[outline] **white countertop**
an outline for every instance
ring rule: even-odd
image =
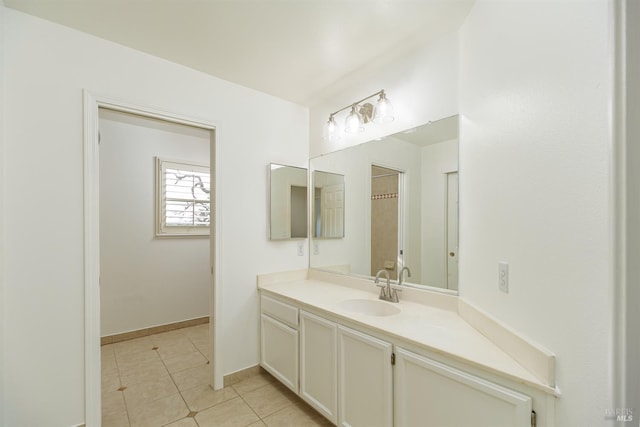
[[[388,316],[374,316],[353,312],[340,307],[339,302],[350,299],[378,299],[378,289],[371,284],[371,292],[355,288],[313,279],[299,279],[288,281],[258,284],[261,290],[293,301],[303,308],[311,308],[376,330],[384,334],[407,341],[431,351],[446,355],[482,369],[555,395],[557,390],[543,383],[504,351],[459,316],[457,312],[425,304],[404,300],[400,292],[400,303],[387,303],[396,305],[401,309],[401,313]]]

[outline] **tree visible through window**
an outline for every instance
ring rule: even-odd
[[[170,161],[157,158],[157,164],[158,178],[157,182],[158,198],[158,235],[208,235],[211,218],[211,184],[209,167],[207,165],[175,161]]]

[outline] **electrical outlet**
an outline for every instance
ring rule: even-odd
[[[507,293],[509,292],[509,264],[506,262],[498,262],[498,274],[499,272],[498,282],[500,291]]]
[[[319,246],[318,242],[314,240],[313,243],[313,254],[315,255],[319,255]]]
[[[297,243],[297,255],[299,256],[303,256],[304,254],[304,241],[300,241],[298,242]]]

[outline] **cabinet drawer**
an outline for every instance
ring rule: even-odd
[[[267,296],[261,295],[261,307],[262,313],[266,314],[294,328],[298,329],[298,308]]]

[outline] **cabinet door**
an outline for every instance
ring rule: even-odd
[[[396,360],[394,386],[395,394],[395,426],[419,426],[460,427],[472,426],[479,427],[530,427],[532,404],[531,398],[496,384],[443,364],[400,348],[396,348]]]
[[[327,320],[301,310],[300,319],[300,396],[333,423],[337,424],[337,325]]]
[[[277,378],[293,391],[298,393],[298,331],[266,315],[262,314],[261,319],[261,365],[269,372]]]
[[[392,426],[393,421],[392,414],[392,368],[391,364],[392,344],[359,332],[340,326],[338,330],[338,347],[339,355],[338,372],[339,394],[339,426],[359,427]]]

